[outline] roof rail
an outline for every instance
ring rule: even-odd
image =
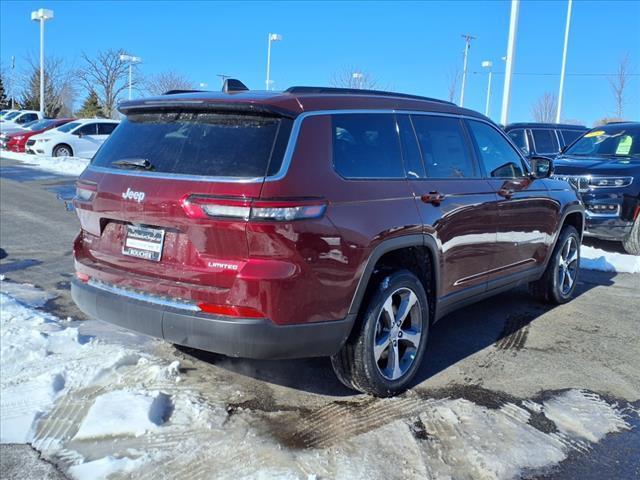
[[[348,94],[355,95],[359,94],[364,95],[372,95],[386,97],[393,97],[410,99],[421,100],[446,104],[455,105],[454,103],[438,99],[416,95],[393,92],[385,91],[364,89],[346,88],[324,87],[298,86],[293,86],[284,91],[285,93],[298,94]]]
[[[175,90],[170,90],[163,93],[162,95],[170,95],[188,93],[201,93],[206,92],[202,90],[174,89]]]

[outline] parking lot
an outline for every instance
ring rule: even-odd
[[[65,388],[38,426],[33,444],[60,472],[82,478],[73,465],[109,458],[134,459],[111,478],[240,478],[260,469],[267,476],[290,478],[507,478],[518,475],[533,478],[632,478],[640,473],[640,379],[638,323],[640,275],[581,270],[576,300],[552,309],[532,301],[523,287],[446,316],[430,333],[428,353],[412,389],[398,398],[381,400],[350,392],[335,379],[328,359],[269,361],[231,359],[150,340],[83,317],[69,297],[69,282],[72,277],[71,243],[79,225],[63,200],[73,195],[73,178],[50,174],[3,158],[0,185],[2,212],[0,272],[7,283],[29,283],[50,294],[42,309],[63,319],[70,317],[81,334],[129,352],[127,359],[104,370],[99,379],[81,389]],[[91,407],[104,392],[141,390],[159,392],[171,399],[160,428],[138,436],[123,432],[83,439],[77,432]],[[169,367],[170,375],[149,377],[151,366]],[[615,244],[597,243],[598,248],[618,249]],[[162,463],[162,471],[147,467]],[[11,446],[2,448],[7,459]]]

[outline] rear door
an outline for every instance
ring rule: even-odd
[[[72,146],[75,157],[76,156],[84,158],[90,158],[97,149],[99,145],[97,134],[98,134],[97,127],[98,123],[89,123],[82,126],[72,133],[75,137],[74,142]]]
[[[478,293],[485,289],[488,274],[494,268],[497,212],[495,191],[482,176],[460,119],[454,117],[422,115],[398,115],[409,181],[424,225],[425,233],[437,237],[441,250],[441,273],[440,296],[444,297],[461,292]]]
[[[247,115],[181,111],[134,113],[120,124],[94,158],[80,180],[80,185],[96,192],[87,202],[78,201],[78,212],[87,246],[87,260],[97,269],[132,274],[113,278],[135,288],[154,291],[174,297],[191,298],[194,284],[204,291],[222,294],[229,287],[247,256],[246,221],[226,215],[243,209],[236,204],[259,197],[264,178],[270,168],[278,169],[286,142],[276,141],[282,135],[288,138],[290,124],[288,119]],[[213,200],[217,200],[215,214],[211,214]]]
[[[499,269],[491,275],[491,280],[504,279],[510,274],[520,273],[542,264],[552,239],[557,218],[559,205],[549,197],[544,180],[531,178],[523,159],[499,129],[485,122],[473,120],[465,120],[474,143],[476,154],[480,160],[486,179],[498,196],[497,208],[499,215],[497,225],[497,242],[495,262]]]

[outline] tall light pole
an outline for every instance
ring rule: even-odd
[[[272,42],[277,41],[282,41],[282,35],[274,33],[268,33],[268,47],[267,60],[266,85],[266,90],[270,90],[270,87],[272,82],[270,78],[270,72],[271,50],[271,46]]]
[[[362,89],[363,74],[359,72],[353,72],[351,76],[352,76],[352,78],[355,82],[357,90],[358,89]]]
[[[131,100],[132,98],[132,66],[135,64],[142,63],[142,58],[126,54],[120,54],[120,60],[124,62],[128,62],[128,99]]]
[[[460,107],[464,106],[464,98],[465,88],[466,82],[467,72],[468,52],[470,48],[471,41],[477,38],[467,34],[463,34],[462,36],[465,40],[464,58],[463,67],[463,72],[461,89],[460,102]]]
[[[44,116],[45,105],[44,98],[44,25],[47,20],[53,19],[54,15],[53,10],[43,9],[42,8],[31,13],[31,20],[40,22],[40,110],[40,114]]]
[[[568,0],[568,5],[566,22],[563,53],[561,70],[559,91],[557,107],[556,118],[556,123],[560,123],[561,119],[561,113],[563,98],[564,81],[565,79],[566,61],[570,26],[572,7],[572,0]]]
[[[511,81],[515,59],[515,48],[519,10],[519,0],[511,0],[511,12],[509,26],[508,45],[506,61],[505,78],[504,82],[502,108],[501,112],[500,121],[501,125],[506,125],[508,120],[508,115],[510,99]]]
[[[15,93],[14,95],[15,75],[15,56],[11,56],[11,83],[10,87],[11,95],[11,108],[13,111],[14,107],[14,101]]]
[[[484,68],[489,68],[488,79],[487,94],[485,110],[485,116],[489,117],[490,105],[491,92],[492,78],[492,61],[483,61],[480,65]]]

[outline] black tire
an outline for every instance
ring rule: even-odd
[[[375,280],[372,291],[358,316],[358,320],[350,336],[340,351],[330,359],[337,378],[346,386],[358,391],[380,397],[389,397],[406,390],[421,364],[427,341],[429,325],[429,309],[427,296],[420,280],[408,270],[400,270]],[[381,357],[376,362],[374,344],[379,335],[385,336],[386,332],[380,330],[385,302],[391,298],[393,302],[410,298],[412,292],[417,300],[410,309],[403,324],[397,323],[391,328],[395,329],[395,335],[389,330],[387,338],[396,340],[386,342],[387,358]],[[401,372],[402,364],[404,359],[406,370],[399,377],[391,379],[385,377],[383,372],[391,368],[394,373]],[[420,336],[415,349],[415,340],[409,340],[410,335],[415,335],[418,325]],[[399,370],[393,370],[390,358],[398,358],[397,365]],[[399,304],[393,312],[398,314],[401,309]],[[381,369],[380,362],[387,364],[387,368]]]
[[[622,240],[623,247],[626,252],[633,255],[640,255],[640,214],[635,220],[632,228],[628,235]]]
[[[530,291],[533,297],[545,303],[554,304],[564,304],[573,298],[578,280],[580,260],[580,248],[581,244],[580,237],[576,229],[572,225],[567,225],[562,228],[559,236],[548,264],[543,275],[539,280],[530,283]],[[563,261],[563,250],[571,238],[577,247],[575,265],[571,264],[574,269],[574,273],[573,281],[569,288],[565,288],[564,277],[561,278],[561,265]]]
[[[69,145],[65,144],[59,144],[61,145],[56,145],[53,149],[52,153],[53,157],[66,156],[73,156],[73,150]],[[64,153],[64,151],[68,152],[69,154]]]

